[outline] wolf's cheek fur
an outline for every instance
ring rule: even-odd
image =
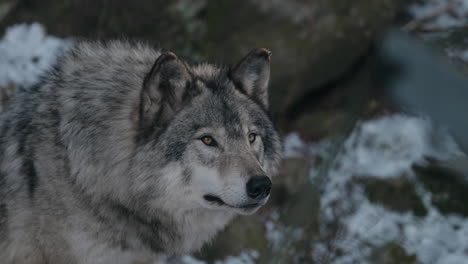
[[[258,200],[250,198],[247,192],[247,183],[253,177],[260,175],[265,175],[265,171],[259,159],[259,155],[263,155],[262,143],[260,139],[252,144],[242,139],[234,145],[246,145],[242,147],[229,149],[225,144],[222,151],[215,147],[208,146],[196,142],[187,147],[187,151],[184,156],[189,158],[183,164],[190,164],[190,179],[187,188],[190,188],[191,198],[201,206],[209,209],[233,211],[239,214],[252,214],[267,201],[268,196],[264,199]]]
[[[251,148],[255,155],[262,168],[262,169],[266,171],[265,166],[266,165],[265,162],[264,147],[262,139],[260,136],[259,137],[258,135],[256,140],[252,145],[251,143]]]

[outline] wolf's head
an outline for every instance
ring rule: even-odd
[[[226,210],[242,214],[251,214],[267,202],[272,184],[271,177],[276,173],[281,145],[279,137],[268,114],[268,86],[270,71],[270,51],[263,49],[255,49],[232,67],[220,67],[208,64],[190,66],[170,51],[160,55],[145,78],[141,95],[138,124],[140,132],[138,138],[141,148],[140,153],[147,161],[154,162],[154,167],[158,174],[154,181],[147,178],[145,182],[154,182],[155,193],[165,193],[166,197],[171,197],[171,204],[180,200],[182,207],[195,208],[206,208],[210,210]]]

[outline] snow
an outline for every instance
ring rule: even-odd
[[[257,251],[253,250],[244,250],[237,256],[228,256],[224,259],[215,261],[214,264],[254,264],[256,259],[258,259],[260,255]],[[178,257],[168,262],[167,264],[173,263],[180,264],[206,264],[207,262],[199,260],[191,256],[187,255],[183,255]],[[162,263],[165,264],[167,263]]]
[[[331,142],[326,139],[322,141],[318,142],[306,142],[300,138],[299,133],[295,132],[291,132],[284,137],[283,142],[283,152],[282,154],[284,158],[310,157],[312,156],[323,155],[327,151],[331,144]]]
[[[417,28],[427,32],[420,36],[428,40],[442,38],[447,39],[454,28],[465,28],[468,23],[468,0],[426,0],[422,1],[414,1],[411,5],[410,3],[408,10],[410,15],[414,20],[419,22]],[[467,45],[460,44],[452,47],[444,47],[444,51],[449,57],[454,58],[468,64],[468,51],[465,46]]]
[[[185,255],[180,258],[180,264],[205,264],[205,262],[203,261],[198,260],[195,258],[191,256]]]
[[[462,60],[467,63],[468,63],[468,50],[463,50],[465,51],[462,51],[459,55]]]
[[[304,155],[303,151],[304,151],[305,142],[301,139],[298,133],[294,132],[292,133],[291,133],[286,136],[285,137],[283,141],[284,148],[283,153],[283,157],[291,158],[296,157],[303,157]]]
[[[447,134],[440,130],[436,135],[429,121],[421,118],[411,118],[401,115],[395,115],[370,122],[362,123],[360,126],[345,143],[347,162],[342,161],[342,165],[349,166],[343,169],[351,171],[355,174],[370,175],[377,177],[388,177],[399,176],[411,166],[414,162],[422,162],[426,156],[433,156],[445,159],[449,158],[454,155],[460,155],[461,153],[456,144]],[[443,142],[443,145],[437,145],[435,140],[433,143],[433,137],[437,137],[437,141]]]
[[[430,28],[447,28],[465,26],[468,22],[468,0],[428,0],[421,2],[415,2],[409,6],[409,11],[410,15],[412,15],[414,19],[425,20],[424,23],[425,27]]]
[[[18,24],[7,28],[6,33],[0,41],[0,87],[6,87],[10,85],[14,85],[18,87],[28,87],[33,85],[39,81],[41,76],[56,62],[58,56],[70,45],[70,41],[65,40],[55,37],[46,35],[44,27],[36,22],[32,24]]]
[[[256,259],[259,257],[259,253],[257,251],[253,250],[245,250],[238,256],[229,256],[223,260],[221,261],[215,261],[215,264],[254,264]]]
[[[445,53],[448,57],[468,64],[468,49],[467,49],[464,47],[449,47],[451,46],[444,48]]]
[[[321,203],[323,214],[322,224],[338,221],[341,227],[340,236],[334,243],[333,247],[344,252],[343,256],[335,256],[332,263],[366,263],[372,248],[380,247],[391,242],[399,244],[410,254],[414,254],[423,263],[441,264],[450,262],[457,263],[468,262],[468,220],[457,215],[442,215],[431,203],[431,194],[416,181],[410,166],[415,163],[424,163],[424,158],[429,156],[442,160],[454,158],[463,154],[454,141],[444,130],[438,129],[426,119],[402,115],[394,115],[361,123],[347,140],[334,168],[329,173]],[[357,184],[350,187],[351,181],[364,175],[381,178],[398,177],[405,175],[416,185],[417,192],[428,210],[428,216],[418,217],[410,213],[399,213],[390,211],[379,205],[371,203]],[[325,253],[324,244],[313,245],[315,252]],[[324,257],[317,253],[317,261]],[[327,228],[323,228],[324,232],[328,232]]]

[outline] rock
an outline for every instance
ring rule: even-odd
[[[333,133],[338,129],[340,124],[347,118],[350,116],[340,110],[334,109],[324,109],[322,110],[311,111],[301,115],[298,118],[295,122],[291,124],[291,130],[296,131],[300,133],[302,137],[308,140],[316,140],[324,138]]]
[[[402,213],[411,212],[417,216],[423,216],[427,215],[427,211],[421,199],[416,192],[414,185],[406,176],[401,176],[397,178],[389,178],[383,179],[372,177],[361,177],[356,181],[363,185],[367,197],[371,202],[380,204],[390,210]]]
[[[307,183],[309,174],[309,163],[303,158],[287,158],[282,161],[282,165],[279,174],[273,180],[273,188],[270,200],[268,204],[270,206],[283,206],[296,194],[301,190],[303,186]]]
[[[403,247],[393,242],[391,242],[381,247],[374,250],[370,258],[370,263],[389,264],[418,264],[420,263],[417,259],[415,255],[411,255],[407,253]]]
[[[464,216],[468,216],[468,208],[466,204],[468,200],[468,183],[466,179],[466,175],[462,174],[461,172],[432,160],[427,166],[415,166],[416,175],[426,189],[432,193],[432,204],[439,209],[442,214],[459,214]]]
[[[19,0],[5,0],[0,2],[0,23],[6,15],[14,8],[18,1]]]
[[[459,69],[465,73],[468,73],[468,52],[466,47],[467,43],[468,29],[465,27],[461,27],[445,31],[429,34],[424,35],[424,40],[449,57],[451,62]]]
[[[207,261],[211,263],[215,260],[223,259],[227,256],[238,256],[243,250],[250,249],[256,250],[258,252],[263,252],[268,245],[265,234],[265,227],[260,218],[254,215],[252,216],[241,216],[234,220],[222,233],[218,234],[214,241],[209,245],[204,247],[201,252],[197,254],[197,258]]]

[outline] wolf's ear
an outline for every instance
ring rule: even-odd
[[[192,79],[188,65],[171,52],[164,52],[156,60],[149,73],[145,76],[141,95],[140,108],[140,125],[144,127],[152,126],[156,122],[163,123],[172,117],[173,114],[183,105],[184,101],[190,94],[190,88]]]
[[[268,109],[268,86],[270,74],[270,62],[271,52],[264,48],[260,48],[251,51],[237,64],[231,69],[230,74],[231,78],[239,89]]]

